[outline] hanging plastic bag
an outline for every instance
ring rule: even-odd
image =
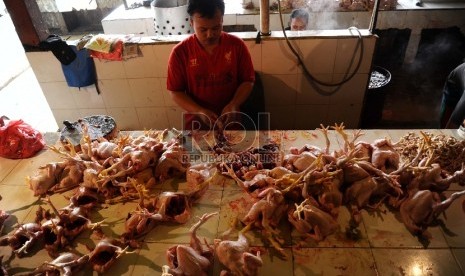
[[[23,122],[23,120],[9,120],[9,118],[5,116],[0,116],[0,156],[5,158],[16,159],[28,158],[36,154],[36,153],[44,148],[45,144],[42,134],[38,131],[34,129],[29,125]],[[8,119],[8,123],[4,121]]]

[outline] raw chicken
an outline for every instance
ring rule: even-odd
[[[255,255],[250,251],[247,239],[240,231],[237,241],[227,240],[223,240],[215,239],[215,250],[218,260],[229,270],[222,270],[221,275],[253,276],[258,275],[258,269],[264,264],[260,256],[260,251],[257,251]]]
[[[58,219],[58,225],[63,226],[63,234],[66,239],[70,241],[77,237],[80,233],[87,229],[93,229],[99,226],[103,222],[93,223],[86,217],[88,212],[86,208],[70,205],[58,210],[56,208],[48,197],[46,200],[49,204],[53,210],[55,214]]]
[[[182,224],[187,222],[190,218],[192,205],[189,199],[188,195],[182,192],[172,192],[166,191],[161,193],[158,197],[154,207],[157,212],[162,218],[163,222],[164,221],[176,222]]]
[[[0,210],[0,235],[2,235],[3,230],[4,226],[4,222],[8,219],[10,215],[4,211],[2,210]]]
[[[98,204],[99,200],[99,196],[97,192],[93,189],[82,186],[75,191],[75,193],[70,199],[71,204],[76,207],[81,207],[89,210],[93,208],[94,206]]]
[[[446,176],[442,170],[439,164],[435,163],[428,167],[424,169],[418,169],[415,174],[413,179],[410,182],[407,189],[415,189],[426,190],[426,189],[438,192],[446,191],[452,183],[461,181],[465,174],[465,170],[462,168],[461,170],[457,171],[452,175]]]
[[[254,203],[253,205],[242,221],[247,225],[253,225],[271,232],[275,232],[276,231],[272,228],[277,226],[283,215],[286,211],[287,205],[285,202],[283,194],[278,190],[272,187],[263,191],[259,195],[260,200]]]
[[[108,239],[104,239],[99,242],[94,249],[90,254],[89,262],[93,269],[95,271],[99,273],[103,273],[107,271],[115,261],[125,254],[134,253],[132,252],[128,252],[128,247],[123,249],[115,243],[117,242]]]
[[[25,223],[27,224],[20,225],[18,229],[11,234],[0,239],[0,246],[4,246],[8,245],[12,248],[14,253],[19,257],[23,257],[32,246],[42,237],[43,233],[42,229],[40,225],[36,223]]]
[[[131,214],[128,214],[128,217],[125,223],[125,232],[121,235],[123,243],[128,244],[132,247],[139,247],[137,240],[148,233],[162,220],[162,216],[159,214],[150,213],[145,207],[142,211],[136,211]]]
[[[384,172],[389,173],[398,169],[400,161],[400,155],[394,148],[390,140],[386,139],[377,139],[372,144],[373,151],[372,152],[371,163],[377,168]]]
[[[34,174],[34,175],[26,178],[26,181],[30,189],[34,192],[34,196],[41,196],[48,192],[50,188],[57,184],[59,178],[65,166],[65,162],[56,162],[54,163],[50,163],[40,167]]]
[[[257,196],[261,199],[253,204],[253,205],[242,221],[247,225],[242,231],[243,232],[247,231],[252,226],[262,229],[264,235],[276,250],[286,258],[283,248],[281,246],[283,239],[278,236],[279,234],[277,227],[283,215],[286,213],[288,206],[281,191],[278,190],[273,187],[269,187]]]
[[[427,190],[411,190],[409,193],[409,197],[402,202],[400,206],[400,213],[403,221],[408,230],[413,234],[422,236],[426,238],[431,238],[431,234],[427,231],[427,227],[459,197],[465,194],[465,190],[463,191],[453,193],[450,197],[442,201],[438,193]]]
[[[183,245],[176,245],[169,248],[166,253],[169,269],[164,273],[169,273],[174,276],[190,275],[207,276],[213,261],[214,249],[206,243],[207,249],[203,248],[200,240],[196,234],[197,229],[210,218],[218,213],[210,213],[208,214],[204,214],[200,217],[198,222],[191,227],[189,231],[191,237],[189,246]]]
[[[333,171],[326,171],[329,166],[325,166],[321,172],[316,170],[312,171],[304,177],[304,185],[302,189],[302,194],[303,198],[308,198],[312,197],[317,198],[320,205],[321,209],[332,214],[335,217],[337,217],[338,209],[341,205],[343,200],[343,196],[340,190],[343,180],[343,171],[340,169]]]
[[[288,218],[292,225],[294,225],[299,232],[317,241],[321,241],[327,236],[332,234],[339,229],[339,225],[337,222],[330,214],[323,211],[316,206],[309,199],[305,199],[300,205],[296,205],[296,210],[291,210],[288,214]]]
[[[254,197],[258,197],[258,194],[267,188],[275,185],[275,179],[265,174],[260,173],[260,171],[253,171],[257,173],[252,174],[249,172],[244,175],[249,177],[251,176],[254,178],[247,180],[243,181],[237,177],[233,170],[228,167],[228,175],[231,176],[242,189]]]
[[[170,178],[183,175],[186,171],[189,165],[189,161],[185,158],[187,153],[181,144],[177,142],[167,145],[165,150],[160,157],[157,162],[155,168],[155,178],[160,181],[164,181]]]
[[[64,166],[62,171],[58,178],[58,182],[54,186],[49,189],[52,192],[58,192],[58,193],[62,192],[67,191],[78,186],[79,184],[83,182],[83,175],[86,168],[83,162],[77,161],[73,159],[66,159],[64,162]]]
[[[315,160],[317,157],[312,152],[304,151],[304,152],[297,154],[287,154],[284,158],[282,164],[282,166],[292,171],[297,172],[301,172],[308,168]]]
[[[54,218],[44,222],[41,226],[43,233],[44,245],[46,249],[50,256],[56,257],[59,249],[63,248],[64,246],[68,245],[68,241],[64,235],[64,231],[63,227],[59,225],[59,218]]]
[[[32,272],[25,275],[37,275],[53,275],[70,276],[74,275],[86,265],[89,259],[89,255],[85,255],[80,257],[73,253],[68,252],[61,254],[51,262],[46,262],[38,267]]]

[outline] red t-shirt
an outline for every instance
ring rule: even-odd
[[[184,91],[198,104],[213,111],[219,115],[224,107],[231,101],[239,85],[243,82],[253,82],[255,79],[255,73],[249,52],[244,42],[238,37],[222,32],[219,44],[214,50],[212,54],[207,53],[199,43],[194,34],[175,46],[171,53],[168,64],[168,68],[167,89],[171,91]]]

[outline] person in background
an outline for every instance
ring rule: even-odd
[[[309,16],[308,10],[301,8],[299,9],[294,9],[291,13],[290,17],[289,26],[286,30],[297,31],[307,30],[308,26]]]
[[[249,52],[244,42],[239,38],[222,31],[224,10],[225,6],[223,0],[190,0],[188,4],[188,13],[190,17],[190,23],[195,33],[179,43],[173,48],[168,61],[168,67],[167,88],[174,102],[184,110],[184,126],[186,130],[201,129],[212,129],[215,123],[223,125],[239,120],[236,116],[240,110],[240,106],[246,101],[253,87],[255,79],[255,73]]]
[[[441,128],[458,128],[463,122],[465,118],[465,62],[454,68],[448,76],[443,89],[442,101],[441,105],[440,116],[440,124]]]

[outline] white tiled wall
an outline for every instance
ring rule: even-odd
[[[396,10],[379,10],[376,27],[380,29],[397,28],[408,28],[419,31],[425,28],[440,28],[456,26],[465,32],[464,9],[464,1],[425,1],[421,8],[415,5],[416,1],[408,0],[400,0]],[[313,30],[327,30],[346,29],[352,26],[363,29],[369,27],[372,16],[372,11],[339,11],[337,1],[332,4],[325,3],[325,7],[319,6],[321,1],[309,1],[310,8],[309,28]],[[103,29],[105,34],[134,34],[138,36],[155,36],[154,22],[154,11],[148,8],[132,9],[125,10],[123,4],[102,20]],[[256,30],[260,30],[260,16],[259,11],[243,11],[241,4],[237,3],[227,3],[223,22],[224,26],[245,25],[253,25]],[[271,11],[269,21],[269,29],[273,31],[282,30],[279,14]],[[290,16],[290,12],[286,12],[282,15],[284,27],[288,26]]]
[[[51,52],[31,52],[27,55],[57,122],[61,128],[63,120],[75,120],[81,117],[96,114],[106,114],[114,117],[122,130],[158,129],[170,127],[182,128],[182,111],[171,99],[166,89],[167,63],[170,51],[175,44],[141,44],[142,57],[121,61],[113,61],[95,60],[98,77],[98,82],[101,94],[98,94],[94,85],[80,89],[67,87],[60,64]],[[288,47],[284,39],[277,38],[263,39],[261,44],[256,44],[254,40],[247,40],[246,44],[250,50],[255,69],[259,72],[264,86],[266,111],[271,113],[271,127],[275,129],[312,129],[318,127],[321,122],[325,125],[343,121],[348,128],[357,128],[369,75],[376,37],[366,35],[363,40],[363,56],[360,68],[351,80],[339,87],[325,87],[313,84],[304,76],[302,66]],[[346,37],[328,36],[326,37],[309,37],[292,39],[291,43],[300,55],[304,64],[315,78],[324,82],[337,82],[343,79],[349,67],[351,58],[357,43],[357,37]],[[348,72],[352,73],[355,67],[354,63]]]

